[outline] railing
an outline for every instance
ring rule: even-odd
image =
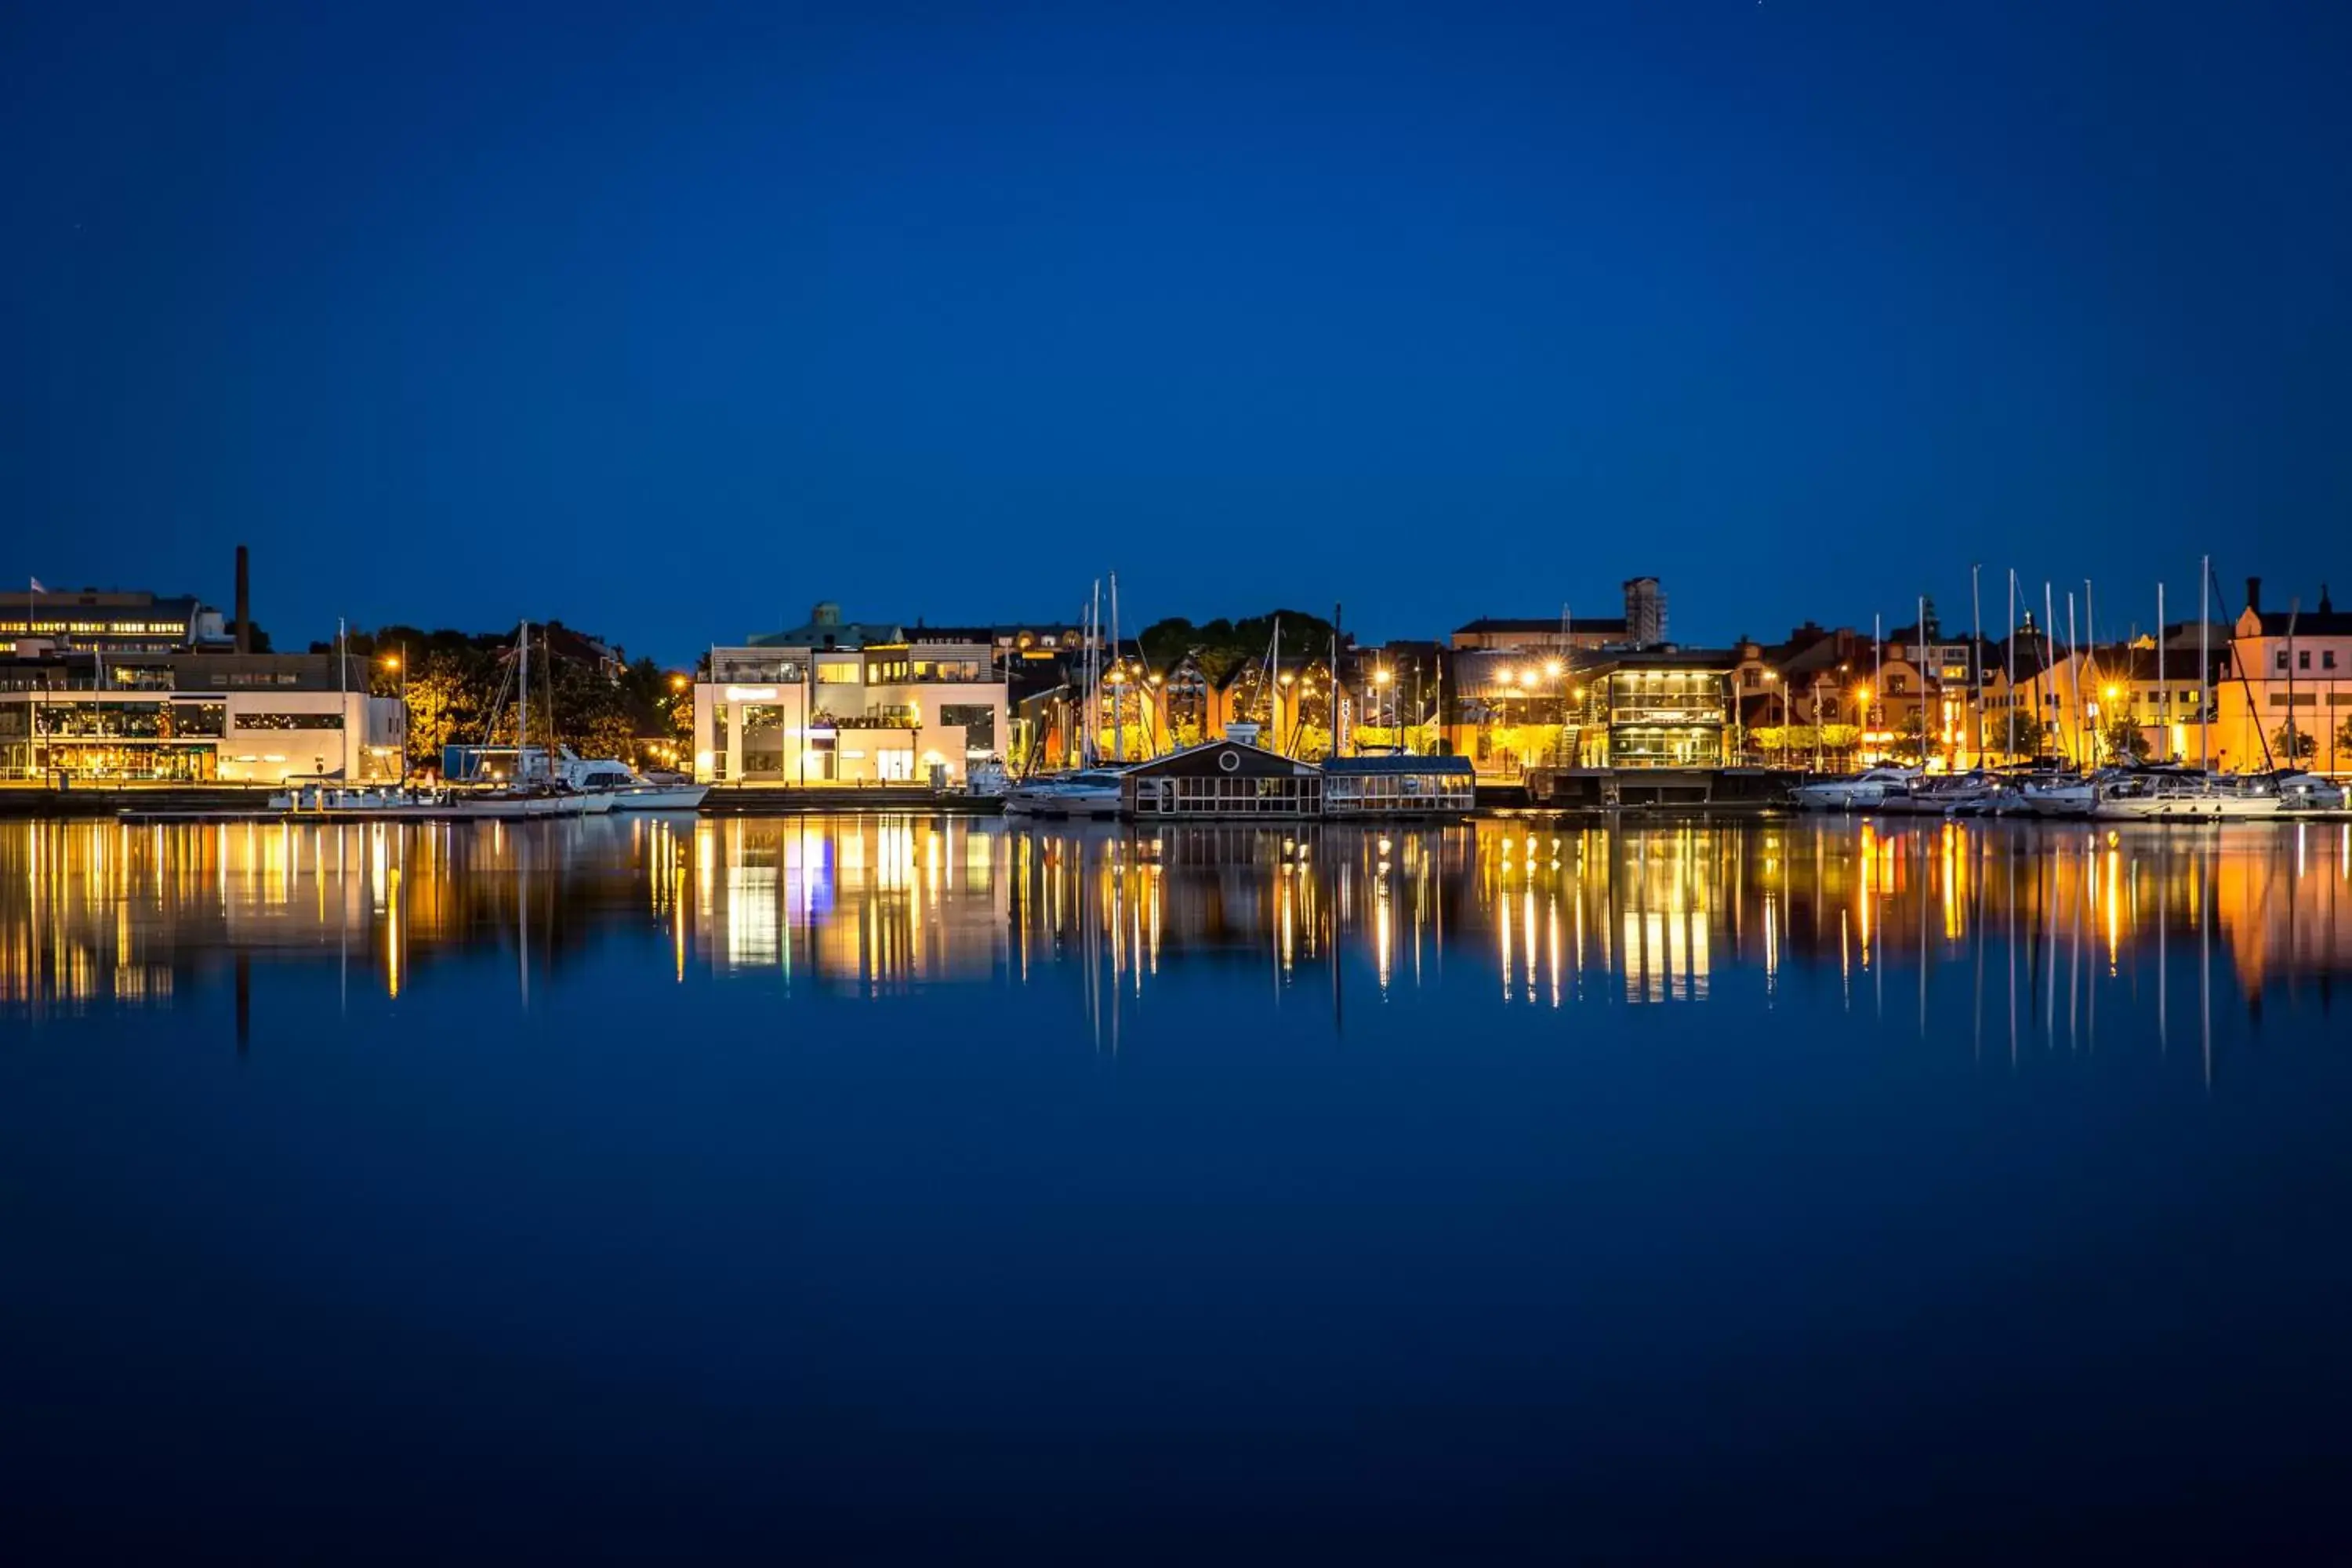
[[[923,726],[919,718],[891,715],[865,714],[835,717],[822,715],[812,721],[812,727],[830,726],[839,730],[876,731],[882,730],[898,730],[919,731]]]

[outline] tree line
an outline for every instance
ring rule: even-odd
[[[376,696],[405,696],[410,768],[434,768],[448,744],[516,744],[516,637],[511,631],[477,633],[394,625],[348,634],[348,652],[368,662],[371,689]],[[590,649],[593,642],[552,621],[534,629],[531,653],[532,742],[542,745],[551,737],[584,757],[614,757],[653,766],[677,764],[691,736],[691,689],[646,658],[612,669]],[[332,643],[318,643],[312,651],[331,654]]]

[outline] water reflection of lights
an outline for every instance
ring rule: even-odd
[[[1145,1001],[1173,965],[1254,951],[1284,986],[1362,980],[1398,1003],[1441,981],[1447,945],[1484,946],[1510,1006],[1776,996],[1797,972],[1834,968],[1842,984],[1916,967],[1923,1021],[1936,972],[1948,963],[2018,977],[2012,1010],[2024,1037],[2090,1045],[2102,1011],[2147,995],[2168,1039],[2175,1002],[2164,963],[2210,944],[2249,994],[2352,970],[2352,826],[2109,834],[1968,824],[1815,824],[1744,831],[1672,826],[1530,828],[1525,821],[1381,830],[1038,828],[952,816],[620,822],[551,832],[500,826],[14,824],[0,828],[0,1004],[173,1005],[193,964],[219,951],[332,958],[384,995],[405,996],[452,956],[484,946],[513,947],[518,985],[548,978],[596,921],[648,920],[667,975],[779,973],[787,986],[838,986],[872,994],[935,982],[1032,984],[1098,963],[1110,994]]]

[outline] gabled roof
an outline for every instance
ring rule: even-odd
[[[1263,748],[1224,737],[1180,749],[1126,769],[1129,777],[1171,773],[1192,776],[1220,773],[1236,777],[1285,777],[1316,773],[1315,766]],[[1219,753],[1233,753],[1234,761],[1229,767]]]

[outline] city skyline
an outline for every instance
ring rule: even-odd
[[[255,546],[260,612],[483,626],[559,614],[671,659],[836,595],[938,622],[988,605],[1066,618],[1093,574],[1063,560],[1123,561],[1139,622],[1202,606],[1342,603],[1369,637],[1528,612],[1521,584],[1668,576],[1680,625],[1767,637],[1832,605],[1901,612],[1925,586],[1949,608],[1972,561],[2054,581],[2181,589],[2209,551],[2225,585],[2335,536],[2352,493],[2336,426],[2352,133],[2334,97],[2352,18],[2315,6],[2215,18],[2186,4],[1937,11],[1845,4],[1726,4],[1603,15],[1507,5],[1432,21],[1391,12],[1320,28],[1277,15],[647,16],[615,7],[374,18],[261,8],[232,20],[162,6],[42,11],[16,37],[26,77],[3,113],[26,157],[5,177],[23,241],[0,263],[12,353],[0,386],[21,438],[0,484],[29,573],[52,583],[205,584],[229,540]]]

